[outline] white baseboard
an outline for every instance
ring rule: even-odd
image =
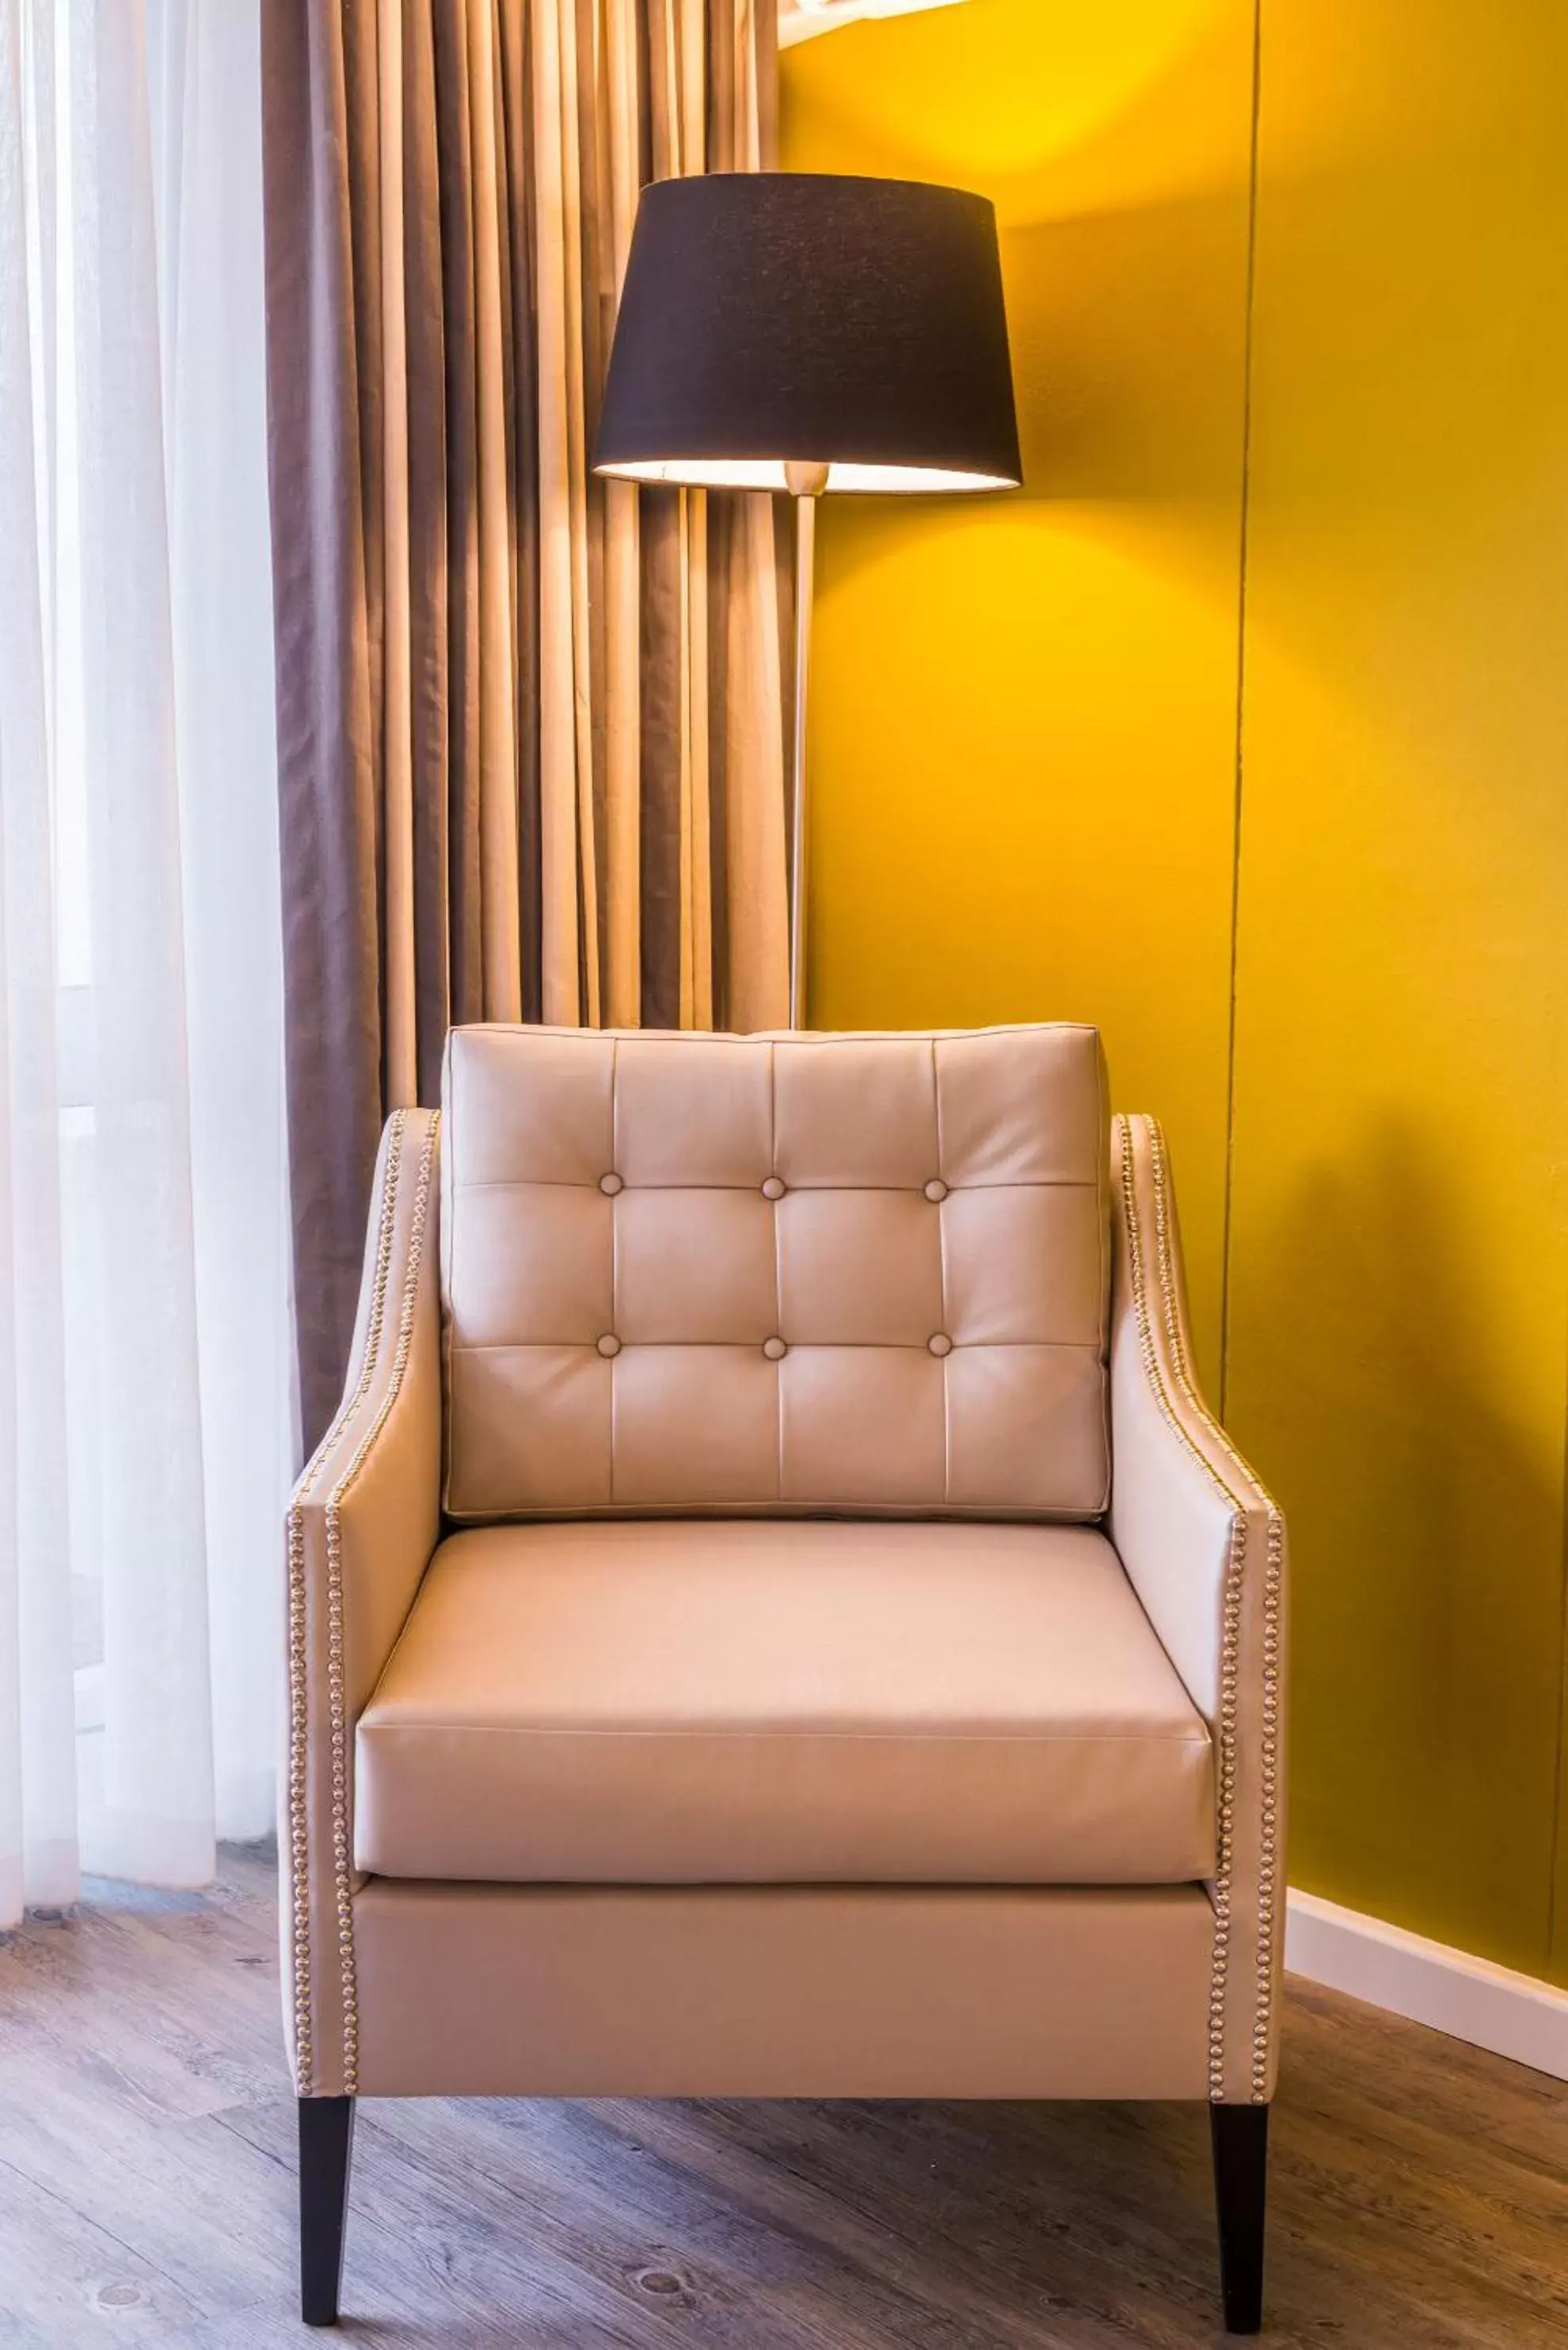
[[[1568,1991],[1293,1888],[1287,1898],[1286,1967],[1302,1977],[1559,2078],[1568,2080]]]

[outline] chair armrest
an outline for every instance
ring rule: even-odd
[[[358,2063],[352,1906],[353,1726],[389,1657],[441,1534],[441,1396],[438,1258],[435,1241],[438,1114],[406,1109],[389,1120],[379,1157],[352,1367],[341,1408],[295,1490],[287,1519],[288,1742],[283,1827],[286,2012],[299,2095],[353,2095]]]
[[[1210,1731],[1215,1748],[1217,1812],[1214,1950],[1210,2011],[1209,2086],[1213,2101],[1262,2103],[1272,2096],[1276,2074],[1283,1888],[1286,1544],[1282,1513],[1225,1435],[1198,1392],[1194,1378],[1178,1227],[1162,1138],[1154,1119],[1132,1116],[1114,1121],[1112,1140],[1115,1249],[1111,1338],[1112,1496],[1107,1530],[1151,1623]]]

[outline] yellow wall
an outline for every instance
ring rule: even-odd
[[[1554,95],[1568,85],[1568,8],[1550,0],[968,0],[964,6],[840,30],[784,59],[785,161],[793,167],[928,176],[982,189],[998,202],[1029,489],[1016,499],[891,507],[831,501],[821,520],[814,681],[812,1017],[821,1024],[1086,1016],[1104,1027],[1119,1102],[1158,1111],[1172,1135],[1204,1367],[1292,1517],[1296,1561],[1293,1881],[1518,1966],[1568,1977],[1568,1859],[1558,1858],[1564,1935],[1552,1950],[1562,1711],[1568,1157],[1568,168]]]
[[[1217,1363],[1226,1120],[1251,47],[1251,0],[970,0],[967,6],[849,27],[785,54],[785,159],[794,169],[846,169],[949,181],[983,190],[999,206],[1027,491],[1002,501],[828,502],[820,520],[812,716],[811,1010],[824,1026],[1065,1016],[1099,1023],[1124,1102],[1160,1105],[1183,1172],[1200,1352]]]

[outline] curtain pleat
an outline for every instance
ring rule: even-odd
[[[722,740],[722,868],[713,899],[724,912],[725,1021],[740,1031],[783,1025],[788,1019],[789,914],[781,779],[786,771],[785,711],[792,681],[784,666],[792,619],[789,571],[769,499],[748,497],[729,499],[720,593],[725,632]],[[715,69],[714,88],[724,93],[725,109],[714,133],[719,150],[710,168],[743,170],[776,167],[776,9],[772,0],[713,0],[729,30],[715,27],[713,49],[727,60],[727,69]]]
[[[552,0],[530,7],[535,151],[535,344],[538,484],[540,677],[539,681],[542,1013],[546,1023],[575,1022],[579,1016],[576,823],[577,745],[574,713],[576,669],[570,519],[567,329],[569,215],[576,192],[566,191],[560,11]]]
[[[76,1899],[78,1792],[73,1680],[65,1254],[62,1230],[62,1143],[56,1028],[58,947],[53,883],[55,814],[50,788],[49,575],[45,553],[60,478],[56,372],[58,187],[55,23],[42,19],[27,59],[19,7],[0,5],[0,186],[21,192],[32,156],[33,209],[41,255],[36,301],[28,282],[26,215],[20,204],[0,229],[0,733],[5,788],[0,796],[0,1931],[19,1922],[26,1902],[63,1905]]]
[[[509,162],[503,193],[507,231],[505,255],[511,313],[503,353],[509,435],[507,463],[514,674],[516,681],[518,916],[524,1019],[543,1017],[543,813],[537,780],[542,771],[541,702],[541,565],[538,387],[535,359],[538,267],[534,231],[536,147],[529,41],[530,0],[503,0],[500,16],[502,70],[498,96],[503,151]]]
[[[296,1250],[296,1309],[305,1441],[313,1441],[332,1409],[327,1396],[356,1312],[359,1248],[348,1238],[362,1215],[387,1098],[382,1061],[381,943],[361,477],[361,421],[370,411],[361,397],[349,192],[348,84],[342,20],[335,9],[267,5],[262,16],[270,505],[273,515],[281,882],[284,914],[290,1187]]]
[[[649,178],[770,161],[774,0],[263,0],[270,448],[275,540],[290,1131],[304,1440],[313,1442],[335,1409],[354,1317],[365,1210],[379,1125],[391,1107],[436,1098],[444,1032],[453,1020],[534,1018],[564,1024],[767,1026],[787,1016],[783,679],[772,502],[602,483],[589,470],[598,404],[640,185]]]
[[[408,380],[404,242],[402,36],[400,0],[378,0],[379,258],[381,328],[381,408],[382,455],[380,525],[384,604],[382,675],[382,785],[385,806],[385,937],[386,1069],[389,1087],[399,1100],[413,1098],[418,1086],[415,930]]]
[[[610,1025],[635,1026],[640,1017],[640,712],[639,613],[639,493],[632,484],[616,482],[604,484],[605,742],[606,936],[606,1014]],[[641,176],[639,76],[633,18],[627,9],[610,9],[603,47],[601,217],[600,265],[595,287],[601,347],[607,348],[628,255]]]
[[[441,200],[437,157],[434,34],[427,11],[397,8],[401,38],[400,88],[401,280],[406,416],[416,421],[406,441],[410,793],[414,951],[415,1100],[433,1100],[438,1090],[442,1037],[448,1020],[476,1017],[483,1000],[478,932],[466,915],[465,881],[478,878],[477,829],[471,843],[452,818],[454,769],[451,723],[451,636],[447,451],[449,445]]]

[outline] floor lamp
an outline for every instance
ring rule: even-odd
[[[594,456],[596,473],[635,482],[790,492],[795,510],[795,669],[791,808],[791,1025],[802,1025],[805,1009],[806,875],[805,718],[816,498],[826,492],[925,494],[1006,489],[1022,482],[995,219],[990,202],[969,192],[924,183],[805,173],[727,173],[658,182],[642,191],[619,307]]]

